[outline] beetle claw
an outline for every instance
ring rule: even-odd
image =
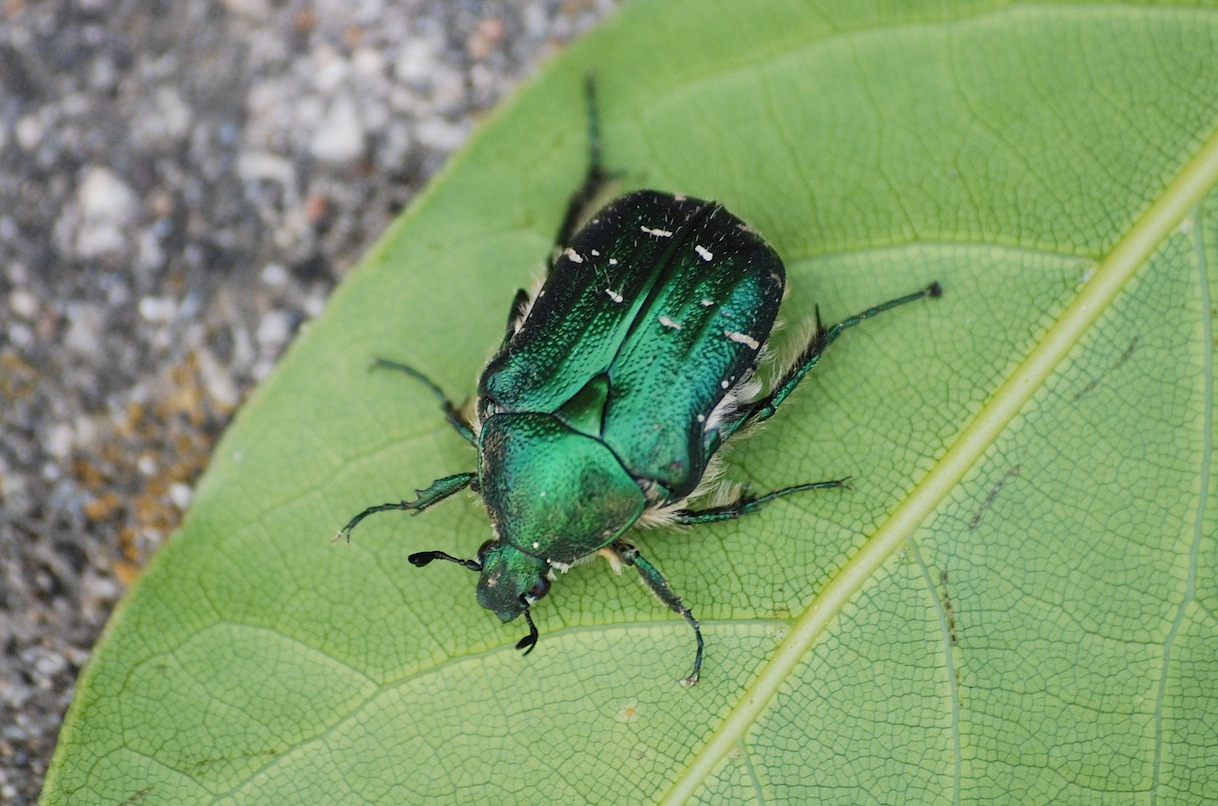
[[[539,638],[539,632],[527,607],[524,611],[524,615],[529,626],[530,632],[517,643],[515,649],[523,650],[523,654],[527,656],[534,648]]]

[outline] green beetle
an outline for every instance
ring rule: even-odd
[[[727,504],[695,510],[689,504],[717,487],[716,451],[739,430],[769,419],[842,331],[891,308],[942,292],[938,284],[868,309],[828,328],[818,324],[806,348],[763,396],[754,375],[772,331],[785,285],[785,268],[772,246],[719,204],[651,190],[632,192],[607,205],[571,238],[578,211],[606,180],[600,166],[594,100],[589,88],[592,156],[588,179],[570,203],[548,278],[534,297],[521,290],[514,299],[503,344],[481,373],[473,418],[466,418],[436,385],[410,366],[378,359],[377,365],[399,369],[424,383],[442,402],[448,423],[478,450],[478,470],[441,478],[411,500],[370,507],[357,515],[338,533],[343,538],[366,516],[386,510],[421,511],[467,487],[482,495],[495,538],[483,544],[475,559],[461,559],[438,550],[411,554],[409,561],[419,567],[444,559],[479,573],[477,601],[506,623],[524,615],[530,632],[515,645],[529,654],[539,636],[529,608],[548,593],[554,574],[598,553],[636,569],[650,589],[693,627],[697,646],[692,673],[681,682],[691,686],[699,680],[704,642],[698,622],[658,571],[624,536],[635,525],[703,524],[738,518],[779,497],[802,491],[846,486],[846,479],[796,485],[759,496],[740,494]]]

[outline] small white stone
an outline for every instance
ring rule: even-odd
[[[46,432],[43,445],[48,454],[58,459],[64,459],[70,454],[75,443],[75,436],[71,427],[63,423],[58,423],[49,427]]]
[[[283,311],[270,311],[263,317],[258,326],[254,337],[264,351],[277,349],[287,342],[290,336],[291,326],[289,314]]]
[[[64,337],[64,345],[70,350],[82,356],[93,356],[99,353],[102,345],[102,335],[105,328],[105,317],[104,308],[98,305],[84,304],[71,304],[66,307],[68,327]]]
[[[258,150],[246,150],[238,155],[236,166],[238,176],[245,182],[272,181],[282,185],[286,190],[295,186],[295,173],[291,164],[288,160],[270,152]]]
[[[414,134],[419,143],[425,146],[439,150],[451,151],[463,143],[466,137],[466,130],[462,125],[456,124],[440,119],[429,119],[416,126]]]
[[[422,83],[430,77],[436,65],[436,46],[429,40],[419,38],[410,40],[403,44],[398,53],[394,66],[394,74],[399,81],[410,83]]]
[[[36,115],[32,114],[18,119],[14,128],[17,143],[24,151],[32,151],[41,143],[43,134],[43,125]]]
[[[320,160],[332,163],[345,163],[363,154],[365,134],[358,110],[352,98],[344,95],[335,98],[319,127],[314,132],[310,142],[310,149],[313,155]]]
[[[92,166],[88,170],[77,191],[77,201],[86,224],[97,224],[106,223],[121,225],[130,220],[135,212],[139,197],[112,170],[103,166]]]
[[[171,485],[168,492],[170,499],[179,510],[185,511],[188,507],[190,503],[192,495],[191,488],[186,484],[178,482]]]
[[[385,70],[385,59],[377,49],[370,47],[361,47],[352,54],[351,64],[355,71],[365,76],[372,76],[379,75]]]
[[[260,275],[261,282],[268,287],[275,288],[281,287],[287,284],[289,277],[288,271],[283,265],[276,263],[268,263],[263,269]]]
[[[177,313],[177,305],[173,299],[166,297],[158,297],[146,296],[141,298],[138,304],[138,309],[142,318],[153,324],[166,324],[174,320]]]
[[[10,293],[8,302],[10,310],[16,315],[27,320],[32,319],[38,314],[38,301],[35,295],[24,289],[16,289]]]

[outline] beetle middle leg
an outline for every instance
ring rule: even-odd
[[[693,629],[696,637],[696,654],[692,673],[680,682],[684,685],[691,686],[698,682],[703,658],[704,643],[699,624],[688,607],[684,605],[657,568],[644,558],[632,544],[619,540],[607,547],[618,556],[622,562],[635,568],[644,582],[661,601],[675,612],[683,616]]]
[[[441,388],[421,372],[406,364],[377,357],[373,363],[372,368],[383,368],[396,370],[404,373],[424,384],[441,402],[446,421],[468,442],[476,446],[477,440],[471,425],[459,409],[446,395]]]
[[[755,511],[765,504],[775,499],[799,492],[824,489],[850,488],[851,476],[840,479],[794,485],[759,496],[743,494],[735,501],[725,505],[698,510],[680,510],[673,514],[671,522],[682,525],[698,525],[736,519]]]

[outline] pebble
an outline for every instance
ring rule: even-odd
[[[43,126],[36,115],[31,114],[19,118],[14,127],[14,132],[18,145],[25,151],[31,151],[41,144],[43,132]]]
[[[83,180],[77,190],[76,199],[82,217],[75,241],[75,250],[81,258],[90,259],[124,252],[127,246],[123,228],[133,217],[138,204],[138,198],[132,189],[111,170],[103,166],[91,166],[86,172]]]
[[[333,163],[345,163],[363,154],[365,133],[356,104],[349,96],[344,95],[335,98],[319,127],[314,133],[310,141],[310,150],[314,156],[323,161]]]
[[[86,172],[77,192],[77,200],[84,218],[86,225],[106,223],[120,225],[130,220],[136,209],[139,199],[129,186],[121,180],[113,170],[104,166],[91,166]]]
[[[38,314],[39,305],[37,297],[26,289],[14,289],[9,296],[9,308],[15,315],[28,320],[32,319]]]
[[[177,305],[174,300],[166,297],[145,296],[140,299],[138,305],[139,314],[145,321],[156,324],[166,324],[174,320],[177,312]]]
[[[275,310],[267,313],[260,322],[254,337],[264,352],[275,352],[286,343],[291,333],[292,323],[292,318],[287,312]]]

